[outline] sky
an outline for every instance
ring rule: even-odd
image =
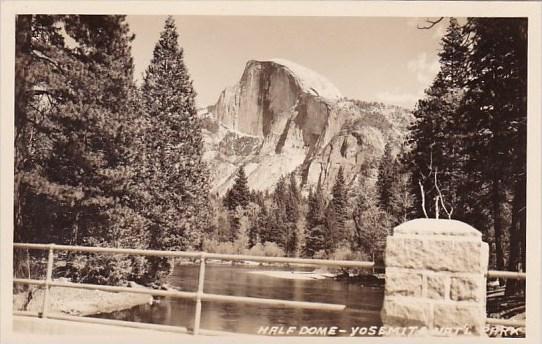
[[[441,38],[447,26],[445,20],[430,30],[420,30],[415,26],[424,24],[425,18],[347,17],[213,16],[174,16],[179,34],[179,43],[184,50],[184,60],[198,94],[197,105],[201,107],[216,103],[220,93],[223,89],[238,82],[248,60],[267,60],[273,58],[283,58],[312,69],[333,83],[345,97],[368,101],[377,101],[412,108],[438,72],[438,54]],[[132,31],[136,35],[132,45],[136,77],[139,83],[152,57],[152,52],[163,28],[165,16],[137,16],[126,17]]]

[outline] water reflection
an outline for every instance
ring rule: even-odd
[[[356,284],[328,279],[322,280],[291,280],[250,273],[255,270],[285,270],[285,268],[256,267],[217,265],[207,265],[204,292],[228,295],[344,304],[348,307],[341,312],[283,308],[267,306],[220,302],[202,302],[202,312],[201,327],[205,329],[243,333],[257,333],[259,326],[338,326],[349,331],[351,326],[366,326],[381,325],[379,314],[375,312],[381,309],[383,290],[379,288],[365,288]],[[192,328],[194,320],[195,302],[191,300],[168,298],[162,298],[159,302],[152,305],[144,305],[123,311],[99,315],[103,318],[162,324]],[[178,265],[169,279],[169,284],[183,291],[193,291],[197,290],[198,265]]]

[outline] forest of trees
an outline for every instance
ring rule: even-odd
[[[168,18],[154,50],[152,60],[145,73],[143,85],[139,88],[135,85],[130,44],[133,38],[123,16],[81,16],[19,15],[16,22],[15,197],[15,242],[53,242],[59,244],[175,250],[202,248],[202,228],[208,228],[209,219],[209,174],[202,160],[202,136],[195,106],[195,93],[183,59],[183,51],[178,42],[178,34],[172,18]],[[89,254],[68,256],[64,274],[76,281],[115,284],[131,280],[151,285],[170,270],[169,261],[165,259]]]
[[[223,196],[210,193],[210,174],[203,160],[203,139],[195,105],[195,94],[172,17],[167,19],[140,87],[135,84],[130,44],[133,39],[124,16],[22,15],[17,17],[16,45],[15,124],[15,241],[168,250],[203,250],[215,252],[382,261],[385,239],[396,225],[416,217],[437,217],[463,220],[483,232],[484,240],[490,243],[491,266],[501,270],[525,270],[527,39],[527,20],[514,18],[468,18],[463,25],[452,17],[441,43],[440,71],[416,106],[408,140],[400,145],[387,143],[381,159],[375,164],[376,178],[369,176],[367,167],[360,170],[354,186],[346,181],[341,167],[331,190],[324,190],[320,185],[304,186],[295,172],[282,177],[273,189],[265,192],[250,190],[245,168],[238,169],[233,186]],[[119,284],[131,280],[151,286],[172,270],[169,259],[89,254],[68,255],[62,274],[78,282]]]
[[[527,101],[527,18],[468,18],[464,25],[460,25],[456,19],[451,18],[445,35],[442,40],[440,54],[440,71],[425,95],[418,103],[414,113],[417,120],[410,132],[410,150],[402,159],[407,171],[411,173],[410,189],[414,199],[413,217],[426,216],[458,219],[470,224],[482,232],[484,240],[490,243],[490,265],[498,270],[525,271],[526,196],[526,157]],[[510,280],[508,286],[516,283]]]

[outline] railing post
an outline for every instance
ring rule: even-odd
[[[201,301],[203,293],[205,274],[205,251],[200,256],[200,265],[199,274],[198,287],[196,295],[196,304],[194,324],[193,335],[198,335],[200,327],[201,313]]]
[[[46,280],[45,280],[43,305],[42,310],[41,317],[46,318],[47,316],[48,309],[49,303],[49,298],[50,284],[52,281],[53,260],[54,258],[54,244],[50,244],[49,247],[48,260],[47,267]]]

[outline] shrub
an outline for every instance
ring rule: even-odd
[[[279,247],[276,243],[272,242],[265,242],[263,246],[264,256],[273,257],[283,257],[286,255],[283,249]]]
[[[354,252],[348,247],[343,246],[338,248],[331,254],[329,258],[335,260],[361,260],[361,254],[357,252]]]

